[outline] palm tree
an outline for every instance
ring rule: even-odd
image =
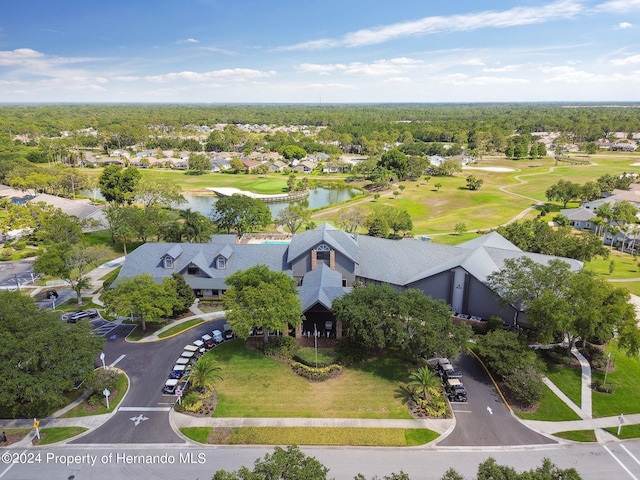
[[[214,363],[213,357],[209,356],[203,356],[196,362],[191,371],[191,384],[196,388],[208,389],[213,389],[217,380],[222,380],[222,378],[219,374],[221,368]]]
[[[426,365],[413,372],[408,376],[410,380],[407,384],[407,387],[413,390],[416,396],[425,400],[428,402],[434,395],[437,395],[440,390],[441,386],[440,378],[430,369],[428,365]]]

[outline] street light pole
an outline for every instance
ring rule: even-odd
[[[607,363],[605,373],[604,381],[603,385],[606,385],[607,378],[609,367],[611,357],[611,353],[610,352],[607,356]]]

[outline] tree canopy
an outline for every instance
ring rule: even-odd
[[[130,203],[134,200],[136,189],[141,177],[140,171],[136,168],[131,166],[126,168],[116,165],[110,165],[105,167],[99,178],[99,187],[101,193],[108,202],[123,203]]]
[[[271,223],[271,212],[268,207],[263,201],[239,194],[235,194],[227,197],[220,198],[214,205],[211,216],[215,225],[221,230],[229,232],[236,231],[239,237],[245,233],[264,228]]]
[[[370,285],[356,288],[349,293],[333,301],[332,310],[337,320],[343,323],[343,343],[353,350],[366,357],[387,347],[396,347],[405,352],[410,358],[416,358],[422,354],[432,355],[435,351],[444,356],[454,356],[464,344],[471,334],[470,328],[465,325],[456,326],[452,323],[450,307],[445,303],[424,295],[421,291],[412,289],[399,292],[386,285]]]
[[[629,302],[630,294],[625,290],[617,287],[587,271],[572,272],[567,263],[556,259],[549,261],[547,265],[537,263],[525,256],[518,259],[505,260],[505,267],[491,274],[488,278],[489,286],[499,294],[503,302],[511,304],[527,312],[528,322],[537,330],[540,341],[546,342],[568,339],[570,348],[579,337],[584,342],[594,339],[605,341],[612,339],[615,333],[626,332],[618,335],[619,346],[631,354],[636,355],[640,346],[640,331],[637,327],[634,308]],[[562,333],[562,339],[555,338],[558,333]]]
[[[268,342],[268,334],[275,331],[288,332],[290,325],[294,327],[300,324],[302,313],[295,280],[283,272],[272,271],[265,265],[257,265],[244,270],[238,271],[227,277],[226,282],[230,287],[223,296],[223,301],[227,315],[228,322],[239,337],[244,339],[248,338],[254,327],[261,327],[263,331],[264,341]]]
[[[160,283],[156,283],[151,275],[145,273],[129,278],[119,279],[116,286],[108,290],[103,294],[102,299],[108,311],[124,317],[134,316],[139,317],[142,323],[142,329],[146,331],[146,320],[159,320],[163,318],[170,317],[175,309],[183,308],[184,304],[178,297],[175,280],[171,278],[166,278]]]
[[[0,390],[0,416],[20,417],[45,416],[66,403],[62,393],[72,390],[77,382],[84,381],[92,372],[95,359],[103,345],[103,338],[90,334],[90,326],[85,322],[70,324],[60,321],[59,312],[43,310],[36,305],[33,299],[16,292],[0,291],[0,376],[3,386]]]

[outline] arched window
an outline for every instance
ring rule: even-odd
[[[330,247],[325,244],[320,244],[316,249],[316,259],[319,260],[328,260],[329,258],[329,252],[331,251]]]

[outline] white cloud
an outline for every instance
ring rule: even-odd
[[[233,69],[225,69],[212,71],[201,73],[189,71],[174,72],[158,75],[145,76],[144,79],[151,82],[160,83],[178,81],[201,82],[213,80],[218,80],[222,79],[226,81],[243,82],[251,79],[269,77],[276,75],[276,71],[265,71],[250,69],[237,68]]]
[[[317,73],[323,75],[327,75],[332,72],[340,70],[345,70],[347,67],[343,64],[316,64],[304,63],[296,67],[297,70],[304,73]]]
[[[617,66],[623,66],[636,64],[640,63],[640,54],[636,54],[636,55],[629,56],[625,58],[611,60],[611,64]]]
[[[621,29],[625,29],[630,28],[633,26],[631,23],[627,22],[622,22],[617,25],[617,28]]]
[[[194,43],[196,44],[200,42],[196,39],[192,38],[188,38],[186,39],[181,39],[176,42],[178,44],[190,43]]]
[[[640,0],[611,0],[613,1],[606,2],[596,6],[595,9],[597,11],[602,11],[620,13],[632,12],[637,11],[640,7]]]
[[[23,48],[10,51],[0,51],[0,66],[6,66],[23,65],[26,63],[36,60],[40,60],[45,58],[45,55],[32,49]]]
[[[392,77],[384,80],[383,81],[384,84],[406,84],[411,83],[411,79],[407,77]]]
[[[511,65],[507,65],[499,67],[487,67],[483,69],[484,72],[491,73],[504,73],[516,71],[522,68],[522,66],[520,65],[515,64]]]
[[[339,41],[328,39],[321,39],[319,40],[309,41],[296,44],[288,46],[278,47],[273,50],[277,51],[309,51],[322,50],[332,48],[340,45]]]
[[[516,7],[512,9],[503,11],[486,11],[472,14],[456,15],[445,17],[441,16],[427,17],[416,21],[406,22],[370,29],[365,29],[347,34],[342,42],[346,45],[352,47],[377,44],[403,37],[449,32],[476,30],[482,28],[502,28],[554,21],[573,17],[582,12],[582,5],[571,0],[565,0],[540,7]]]
[[[306,63],[298,66],[296,70],[307,73],[316,73],[322,75],[327,75],[333,72],[341,72],[348,75],[383,76],[386,75],[398,75],[414,68],[419,65],[423,64],[423,61],[404,57],[398,57],[398,58],[378,60],[372,63],[353,62],[349,64],[312,64]]]

